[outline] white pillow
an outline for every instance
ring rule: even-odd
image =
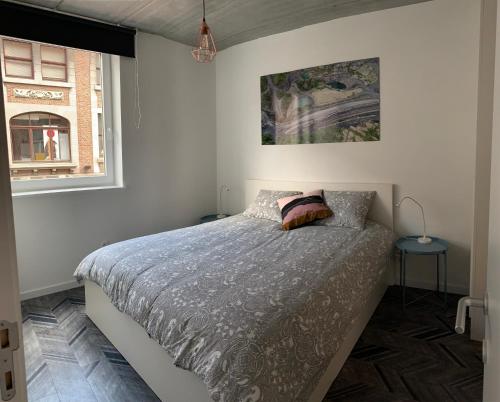
[[[324,197],[328,207],[333,211],[333,216],[328,218],[316,221],[315,224],[319,225],[348,227],[363,230],[365,226],[366,219],[376,193],[375,191],[324,191]]]
[[[302,192],[296,191],[287,191],[265,190],[260,190],[256,198],[250,206],[243,212],[243,216],[271,220],[281,223],[282,221],[281,212],[278,205],[277,200],[285,197],[302,194]]]

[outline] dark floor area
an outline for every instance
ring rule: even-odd
[[[324,402],[350,402],[354,401],[367,402],[482,402],[483,365],[481,359],[481,343],[470,341],[468,334],[458,335],[454,331],[456,308],[458,300],[461,296],[449,295],[447,310],[443,309],[443,300],[433,292],[417,289],[408,288],[408,301],[414,300],[403,313],[400,302],[400,287],[392,286],[388,290],[339,375],[330,389]]]
[[[466,335],[460,336],[453,332],[456,306],[459,296],[451,295],[449,299],[449,308],[445,311],[442,306],[442,300],[432,293],[417,289],[408,289],[408,299],[418,299],[402,312],[399,296],[399,288],[394,286],[389,288],[344,367],[327,394],[324,402],[414,402],[481,401],[483,367],[481,361],[481,343],[469,341]],[[138,402],[159,401],[153,393],[126,361],[86,316],[84,312],[85,301],[83,287],[22,302],[23,325],[27,370],[29,402],[81,401]]]

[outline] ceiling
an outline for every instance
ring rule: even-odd
[[[422,2],[430,0],[206,0],[206,19],[213,32],[219,50],[250,40],[337,18]],[[22,0],[17,2],[32,4],[52,9],[136,28],[146,32],[157,34],[188,45],[194,44],[201,17],[202,7],[202,0]]]

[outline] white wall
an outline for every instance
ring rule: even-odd
[[[229,48],[218,55],[216,67],[218,182],[233,187],[226,201],[233,213],[243,209],[243,185],[246,178],[325,181],[389,182],[396,184],[396,197],[410,193],[425,205],[429,232],[450,241],[449,284],[452,291],[468,292],[469,264],[472,224],[472,202],[476,129],[480,0],[436,0],[430,2],[335,20],[256,40]],[[260,97],[259,76],[329,63],[380,56],[381,82],[381,142],[269,146],[262,146],[260,142]],[[434,287],[434,259],[420,258],[421,264],[412,263],[409,268],[411,283],[424,287]],[[408,203],[400,213],[396,210],[396,228],[401,233],[418,233],[422,230],[419,211]]]
[[[472,224],[472,191],[476,126],[480,0],[435,0],[430,2],[331,21],[237,45],[219,53],[215,66],[193,64],[188,47],[152,35],[140,34],[139,45],[142,128],[136,129],[134,60],[122,59],[123,152],[125,189],[79,192],[15,198],[14,204],[21,290],[25,297],[72,284],[72,273],[80,260],[104,241],[113,242],[132,237],[196,223],[198,216],[214,211],[216,202],[216,171],[219,184],[229,184],[233,189],[225,196],[225,204],[233,214],[243,209],[243,183],[246,178],[328,181],[375,181],[396,183],[396,196],[409,193],[421,200],[426,208],[429,232],[451,241],[449,282],[452,290],[467,292]],[[376,143],[355,143],[267,146],[260,145],[260,109],[259,76],[267,74],[335,62],[379,56],[381,65],[381,141]],[[396,210],[397,230],[402,233],[420,232],[419,212],[408,203],[400,215]],[[434,279],[431,260],[409,267],[412,284],[432,287]],[[217,159],[214,153],[217,123]]]
[[[215,132],[215,65],[199,65],[193,61],[188,47],[153,35],[140,34],[138,46],[142,119],[141,128],[136,129],[135,82],[135,65],[132,59],[122,59],[121,68],[122,90],[122,126],[124,189],[89,191],[16,197],[14,201],[15,223],[21,291],[24,298],[73,284],[72,274],[80,260],[104,241],[113,242],[133,237],[197,223],[199,216],[215,211],[216,205],[216,157]]]

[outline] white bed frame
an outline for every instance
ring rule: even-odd
[[[206,387],[200,378],[190,372],[174,366],[171,358],[160,345],[149,337],[143,328],[128,316],[118,311],[111,303],[100,287],[93,282],[85,281],[86,313],[96,325],[120,352],[162,401],[171,402],[211,402]],[[393,185],[376,183],[324,183],[257,180],[247,180],[245,191],[246,206],[251,203],[260,189],[311,191],[317,189],[345,191],[376,191],[377,195],[369,214],[369,218],[393,229]],[[308,402],[321,402],[333,381],[338,374],[377,306],[391,280],[391,269],[386,269],[386,276],[381,279],[370,296],[364,308],[357,318],[339,350],[333,358],[323,376],[310,397]]]

